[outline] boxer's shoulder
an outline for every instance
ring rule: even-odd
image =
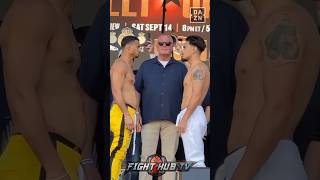
[[[29,1],[21,0],[17,0],[13,2],[8,11],[7,15],[10,16],[19,16],[21,17],[19,18],[24,18],[19,15],[24,15],[27,17],[33,17],[37,19],[38,18],[46,18],[53,17],[55,13],[55,9],[53,5],[48,1],[38,0],[27,0]],[[41,15],[40,17],[38,16]]]
[[[54,27],[56,27],[57,18],[54,7],[47,1],[37,0],[31,0],[27,1],[23,0],[15,0],[11,5],[4,17],[3,22],[0,29],[0,40],[1,46],[6,46],[9,39],[15,39],[23,37],[27,38],[28,37],[42,37],[41,35],[49,36],[49,34],[53,34],[54,30]]]
[[[54,7],[49,3],[47,1],[35,0],[23,1],[25,0],[18,0],[13,2],[4,18],[4,23],[9,30],[10,32],[12,29],[16,29],[20,28],[23,32],[24,29],[48,29],[54,27],[57,18]]]
[[[273,31],[275,28],[282,27],[282,29],[294,28],[297,32],[301,34],[302,36],[307,34],[305,30],[312,29],[316,28],[316,26],[313,19],[309,13],[303,8],[295,4],[282,7],[268,14],[261,18],[259,22],[261,23],[259,27],[262,33],[269,33],[269,31]]]
[[[126,73],[129,69],[128,70],[128,65],[123,61],[119,59],[116,59],[114,63],[113,63],[111,67],[111,71],[109,72],[113,73],[115,72],[118,73]]]
[[[199,63],[190,70],[191,71],[191,75],[193,80],[203,80],[205,78],[207,70],[206,68],[207,68],[205,64],[203,63]]]

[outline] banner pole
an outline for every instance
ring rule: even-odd
[[[166,0],[163,0],[163,4],[162,7],[163,9],[162,20],[161,33],[164,33],[164,26],[165,22],[166,8]]]

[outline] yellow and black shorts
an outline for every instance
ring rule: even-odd
[[[29,145],[22,135],[16,134],[12,136],[11,135],[8,145],[3,153],[0,157],[0,180],[46,180],[46,174],[44,169],[41,165],[39,161]],[[78,180],[78,170],[80,165],[81,155],[81,149],[63,137],[57,134],[53,133],[49,133],[52,141],[53,141],[59,156],[62,161],[67,172],[71,178],[71,180]]]
[[[125,128],[125,125],[124,116],[120,108],[117,104],[113,104],[110,111],[110,118],[111,142],[110,148],[111,168],[111,180],[118,180],[120,173],[122,162],[126,156],[127,150],[129,147],[131,139],[131,131]],[[133,119],[134,119],[135,113],[136,110],[132,107],[128,105],[128,110],[132,118]]]

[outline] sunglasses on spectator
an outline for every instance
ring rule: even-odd
[[[169,46],[173,43],[169,42],[158,42],[159,47],[160,46],[165,46],[163,45]]]

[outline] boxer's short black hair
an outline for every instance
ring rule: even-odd
[[[199,36],[195,35],[190,35],[192,36],[188,36],[186,39],[187,42],[190,42],[188,43],[194,46],[198,48],[197,49],[201,52],[200,53],[204,51],[206,47],[206,44],[203,38]]]
[[[139,39],[137,37],[133,36],[127,36],[123,38],[121,42],[121,47],[123,48],[128,44],[134,41],[139,41]]]

